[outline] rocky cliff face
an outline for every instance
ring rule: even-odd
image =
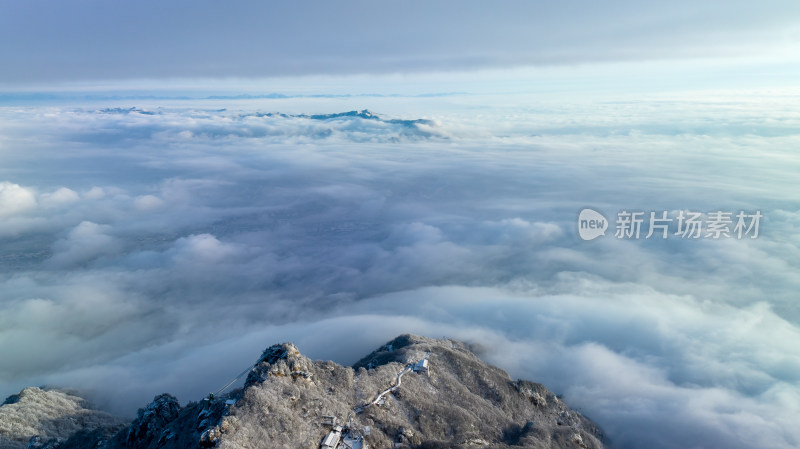
[[[84,432],[64,442],[59,449],[75,447],[129,448],[135,449],[217,447],[224,449],[267,448],[317,448],[328,442],[327,448],[489,448],[603,448],[602,433],[596,425],[570,408],[542,385],[526,381],[513,381],[504,371],[483,363],[464,343],[405,335],[393,340],[349,368],[327,361],[313,361],[305,357],[290,343],[275,345],[266,349],[247,377],[244,388],[220,398],[208,398],[181,408],[172,396],[162,395],[140,412],[132,424],[104,440],[97,430],[93,435]]]

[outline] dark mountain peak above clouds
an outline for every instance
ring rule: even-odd
[[[167,394],[162,394],[155,397],[153,401],[144,408],[138,410],[137,417],[127,430],[125,441],[126,445],[131,445],[135,447],[147,447],[152,440],[157,436],[162,429],[179,417],[181,409],[179,402],[174,396]]]
[[[134,106],[135,107],[126,108],[118,107],[101,109],[97,111],[100,114],[120,114],[125,115],[132,114],[153,115],[157,115],[159,112],[139,108]]]
[[[314,361],[304,356],[291,342],[269,346],[248,373],[244,387],[221,397],[210,396],[181,408],[176,398],[164,393],[138,412],[138,416],[130,425],[111,436],[111,426],[87,428],[65,441],[49,441],[47,448],[98,447],[106,449],[135,449],[217,447],[226,449],[251,448],[459,448],[485,447],[500,448],[603,448],[602,434],[598,426],[567,406],[542,385],[526,381],[514,381],[503,371],[481,361],[468,345],[454,340],[438,340],[412,335],[400,335],[348,368],[329,361]]]
[[[250,117],[263,118],[296,118],[320,121],[325,121],[341,119],[360,119],[410,127],[417,125],[435,125],[433,121],[425,119],[390,119],[366,109],[322,114],[289,114],[278,112],[257,112],[241,113],[233,117],[241,119]],[[149,115],[161,115],[165,112],[160,108],[157,110],[150,110],[134,106],[130,107],[109,107],[92,111],[98,114],[109,115],[128,115],[132,114]],[[221,109],[212,112],[223,113],[228,111],[227,109]],[[196,113],[203,114],[211,113],[212,111],[199,112],[195,111]]]
[[[434,125],[433,121],[425,119],[387,119],[366,109],[358,111],[351,111],[338,113],[315,115],[301,115],[297,117],[309,118],[315,120],[327,120],[341,118],[358,118],[366,120],[373,120],[390,124],[399,125],[405,127],[415,127],[418,125]]]
[[[243,111],[230,111],[226,108],[218,109],[194,109],[190,110],[163,108],[148,109],[132,106],[95,109],[80,109],[70,110],[70,117],[83,122],[96,123],[92,128],[75,132],[74,128],[64,130],[71,134],[70,138],[88,142],[124,142],[129,143],[156,140],[162,143],[171,139],[183,142],[195,140],[206,142],[210,140],[234,138],[261,139],[265,142],[286,142],[286,139],[299,139],[311,141],[332,140],[347,142],[390,142],[450,139],[449,131],[437,121],[424,118],[394,118],[365,109],[319,114],[289,114],[281,112]]]
[[[379,116],[366,109],[358,111],[355,110],[346,112],[327,114],[323,114],[311,115],[307,117],[309,118],[319,120],[324,120],[333,118],[348,117],[356,117],[364,119],[380,120]]]
[[[297,118],[321,121],[325,121],[341,119],[357,119],[368,120],[406,127],[414,127],[418,125],[436,125],[432,120],[422,119],[390,119],[366,109],[361,110],[354,110],[343,112],[323,114],[299,114],[295,115],[282,113],[263,113],[257,112],[255,113],[241,114],[239,118],[250,117],[268,117]]]

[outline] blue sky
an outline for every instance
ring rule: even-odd
[[[51,384],[80,388],[113,411],[130,414],[156,394],[169,390],[188,402],[219,388],[270,344],[291,339],[308,355],[349,364],[395,335],[410,332],[481,342],[488,349],[482,356],[518,377],[542,382],[601,424],[619,447],[791,448],[800,442],[794,419],[800,412],[800,314],[797,304],[800,245],[798,69],[798,5],[794,2],[667,2],[506,2],[502,8],[483,2],[293,2],[289,4],[194,2],[31,2],[0,4],[0,270],[0,397],[30,385]],[[627,240],[607,236],[588,243],[577,238],[576,218],[584,206],[613,217],[618,211],[762,211],[764,218],[759,239]],[[309,117],[365,109],[378,116]]]
[[[108,2],[89,0],[68,3],[53,1],[3,2],[0,9],[0,58],[4,63],[0,83],[19,84],[108,79],[258,77],[313,74],[413,73],[435,70],[456,71],[468,69],[605,62],[775,56],[779,58],[798,53],[800,5],[790,0],[753,3],[748,1],[664,2],[610,1],[529,2],[512,0],[500,6],[478,1],[405,2],[323,1],[281,3],[250,1],[221,3],[213,1],[137,2]]]

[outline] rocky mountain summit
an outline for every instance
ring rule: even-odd
[[[132,424],[114,433],[114,426],[103,425],[84,429],[65,440],[32,439],[29,447],[59,449],[86,448],[121,449],[190,448],[250,449],[263,448],[353,449],[524,448],[603,448],[602,433],[597,425],[570,408],[542,385],[522,380],[514,381],[504,371],[482,362],[466,344],[451,340],[438,340],[403,334],[348,368],[329,361],[313,361],[302,355],[292,343],[285,343],[268,347],[248,373],[243,387],[223,396],[210,396],[182,407],[174,397],[163,393],[139,412]]]

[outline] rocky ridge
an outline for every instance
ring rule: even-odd
[[[415,449],[458,448],[604,448],[603,435],[598,426],[572,409],[542,385],[522,380],[514,381],[503,371],[481,361],[468,345],[454,340],[438,340],[403,334],[348,368],[329,361],[313,361],[303,356],[291,342],[268,347],[247,375],[244,387],[220,397],[209,397],[182,407],[174,397],[164,394],[139,411],[133,423],[113,434],[108,426],[80,432],[49,447],[61,449],[92,447],[107,449],[202,448],[238,449],[257,448],[345,448],[344,441],[353,447],[376,449],[402,448]]]

